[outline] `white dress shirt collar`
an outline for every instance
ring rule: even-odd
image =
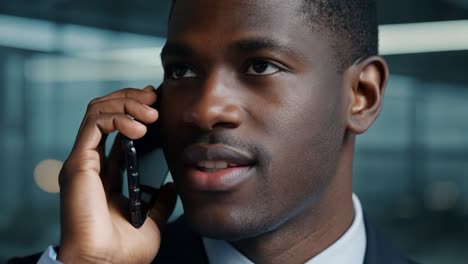
[[[308,264],[324,264],[337,263],[362,264],[364,260],[366,245],[366,234],[361,204],[357,196],[353,193],[353,201],[355,216],[353,222],[349,228],[337,241],[320,253],[305,263]],[[227,241],[215,240],[204,237],[203,242],[210,264],[252,264],[253,262],[238,251],[230,244]]]

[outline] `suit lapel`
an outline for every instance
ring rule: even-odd
[[[366,245],[366,251],[365,255],[364,264],[400,264],[415,263],[404,258],[399,254],[397,250],[383,239],[378,232],[368,220],[366,215],[364,212],[364,222],[366,230],[366,236],[367,240]]]
[[[153,262],[154,264],[177,263],[201,263],[199,264],[209,263],[203,244],[201,237],[189,228],[183,216],[182,216],[173,223],[169,224],[164,231],[161,246],[157,256]]]

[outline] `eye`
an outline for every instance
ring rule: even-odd
[[[280,71],[280,68],[267,61],[256,61],[252,63],[251,63],[246,72],[247,74],[254,75],[268,75],[276,73]]]
[[[193,78],[197,77],[196,73],[187,65],[180,64],[178,65],[172,65],[168,66],[166,72],[166,76],[170,78],[175,80],[185,78]]]

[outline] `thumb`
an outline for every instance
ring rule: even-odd
[[[158,192],[157,197],[155,202],[150,210],[149,216],[156,224],[161,231],[167,222],[174,209],[177,199],[177,195],[175,186],[173,182],[169,182],[162,187]]]

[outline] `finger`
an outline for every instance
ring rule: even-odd
[[[103,101],[111,99],[124,98],[132,98],[144,104],[148,105],[152,105],[156,100],[156,94],[155,89],[153,86],[149,85],[144,88],[145,89],[128,88],[122,89],[114,92],[102,97],[99,97],[95,99],[90,102],[90,105]]]
[[[133,88],[128,88],[117,91],[105,96],[94,99],[89,103],[87,108],[86,115],[82,122],[78,131],[78,135],[81,131],[83,126],[86,119],[86,116],[96,114],[100,113],[95,111],[93,112],[89,110],[92,109],[94,104],[97,104],[103,101],[120,98],[131,98],[143,104],[148,105],[153,105],[156,100],[157,96],[153,86],[149,85],[142,90]]]
[[[86,115],[101,114],[120,113],[127,114],[133,117],[139,121],[147,124],[152,123],[156,121],[158,117],[158,113],[156,109],[150,107],[132,98],[115,98],[113,99],[103,100],[89,105]]]
[[[93,115],[87,116],[77,137],[73,151],[96,150],[99,145],[104,134],[108,134],[117,130],[124,135],[132,139],[137,139],[143,137],[147,130],[146,126],[130,118],[124,114],[102,114],[98,115]]]
[[[164,227],[166,223],[174,209],[177,199],[177,195],[174,183],[171,182],[164,185],[159,191],[155,202],[150,211],[149,216],[156,224],[160,230]]]
[[[119,132],[115,138],[115,139],[105,163],[105,168],[102,177],[103,183],[106,190],[108,194],[120,194],[122,191],[123,177],[124,165],[125,167],[124,158],[124,151],[122,143],[122,136]]]

